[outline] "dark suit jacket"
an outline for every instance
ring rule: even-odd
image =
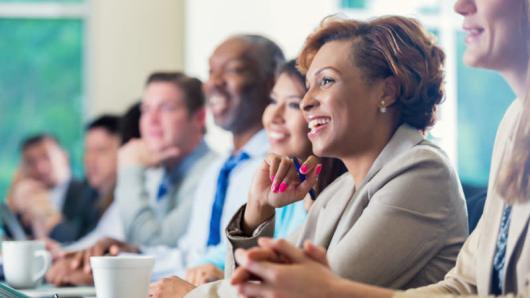
[[[97,208],[98,198],[98,194],[87,182],[83,182],[76,180],[72,180],[69,185],[65,194],[65,198],[62,211],[63,217],[63,221],[59,224],[50,232],[49,237],[61,243],[66,243],[75,241],[87,234],[96,226],[102,214],[102,210]]]

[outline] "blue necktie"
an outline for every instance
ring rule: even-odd
[[[249,159],[250,156],[246,152],[242,152],[239,154],[234,156],[230,156],[225,162],[219,173],[217,181],[217,187],[214,202],[212,206],[212,210],[210,222],[210,227],[209,234],[207,242],[207,246],[211,246],[216,245],[220,243],[221,235],[220,237],[221,231],[220,225],[221,223],[221,218],[229,182],[229,176],[231,171],[242,161]]]
[[[157,192],[156,201],[159,202],[165,197],[165,196],[169,191],[171,184],[169,176],[165,170],[164,172]]]
[[[509,227],[510,223],[512,206],[506,206],[503,211],[496,248],[496,252],[494,256],[493,262],[492,283],[491,288],[492,292],[491,294],[499,295],[503,293],[503,288],[506,257],[506,250]]]

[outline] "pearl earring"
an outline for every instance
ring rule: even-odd
[[[379,109],[380,113],[386,113],[387,109],[385,105],[385,102],[383,101],[381,101],[381,105]]]

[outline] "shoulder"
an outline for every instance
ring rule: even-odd
[[[208,152],[194,162],[194,165],[191,167],[190,172],[191,175],[197,174],[204,174],[205,171],[211,167],[212,163],[214,163],[220,159],[219,154],[214,151],[210,150]]]
[[[394,178],[397,176],[405,174],[415,176],[421,176],[427,173],[436,173],[436,178],[455,176],[457,175],[449,159],[443,150],[428,140],[423,140],[416,145],[396,156],[383,166],[380,172],[377,176],[381,178],[388,176],[388,178]]]
[[[454,209],[455,207],[464,208],[464,198],[459,179],[457,174],[445,153],[440,148],[428,141],[424,140],[390,161],[379,172],[368,184],[369,197],[378,197],[378,201],[393,205],[399,205],[406,208],[421,210],[430,210],[434,208]]]

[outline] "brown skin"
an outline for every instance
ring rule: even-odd
[[[263,112],[270,101],[269,99],[273,83],[273,78],[265,78],[262,70],[264,66],[260,64],[259,51],[251,44],[236,37],[225,41],[215,49],[209,60],[210,75],[204,86],[205,93],[208,99],[208,104],[216,125],[232,133],[234,153],[240,150],[263,126],[261,121]],[[152,287],[156,287],[158,295],[152,297],[165,297],[174,290],[189,292],[195,286],[177,277],[173,277],[160,283],[153,284]]]
[[[235,255],[236,260],[240,266],[236,270],[231,279],[231,283],[236,286],[241,297],[308,297],[312,297],[379,298],[389,298],[393,296],[393,291],[349,281],[336,276],[330,269],[326,257],[326,251],[322,248],[313,245],[309,242],[304,243],[304,249],[299,249],[283,239],[275,240],[268,238],[260,238],[259,246],[248,250],[238,249]],[[253,282],[256,278],[260,280],[260,283]]]
[[[300,108],[300,103],[305,93],[305,89],[302,81],[296,77],[283,73],[278,78],[271,93],[271,99],[263,114],[262,121],[264,128],[268,135],[270,143],[270,151],[279,154],[287,156],[296,156],[302,158],[307,158],[311,153],[311,144],[307,137],[308,127]],[[189,269],[186,273],[185,280],[197,286],[205,283],[224,278],[224,273],[212,264],[206,264]],[[309,198],[306,198],[305,202],[308,209],[313,201]]]
[[[205,93],[208,99],[208,104],[216,125],[232,133],[234,138],[234,150],[236,151],[243,147],[255,133],[262,129],[261,117],[264,110],[267,105],[273,81],[264,77],[261,71],[260,61],[252,45],[241,39],[231,38],[224,42],[215,49],[209,60],[210,75],[204,86]]]
[[[362,72],[351,63],[351,41],[334,41],[326,44],[318,51],[308,71],[307,80],[309,87],[302,102],[304,116],[309,125],[314,118],[326,119],[330,121],[310,132],[309,137],[313,146],[313,150],[317,155],[340,158],[345,164],[357,183],[361,183],[373,162],[395,131],[397,124],[397,111],[391,108],[384,115],[378,111],[382,101],[387,107],[394,103],[396,89],[391,79],[379,80],[367,85],[362,76]],[[252,186],[245,212],[243,226],[245,233],[250,235],[254,229],[274,214],[274,209],[301,199],[316,182],[316,158],[309,159],[305,162],[308,169],[308,179],[303,184],[297,183],[296,171],[288,157],[283,156],[269,156],[257,176]],[[275,192],[281,183],[286,183],[287,187],[284,192]],[[275,176],[271,186],[270,179]]]

